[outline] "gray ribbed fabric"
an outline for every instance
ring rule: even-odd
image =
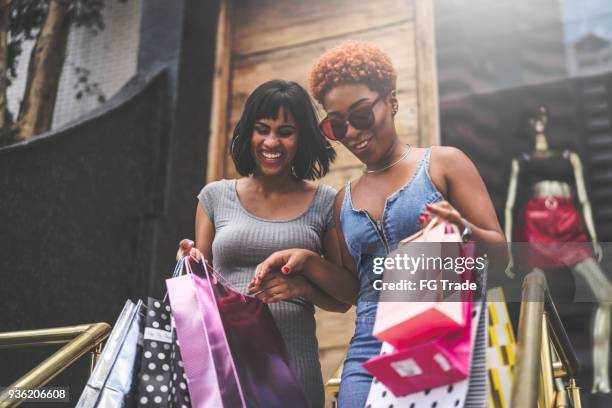
[[[321,253],[323,236],[326,229],[333,221],[333,203],[336,192],[331,186],[319,185],[312,203],[304,213],[294,219],[286,221],[267,220],[248,213],[239,200],[236,191],[236,180],[223,180],[207,184],[197,196],[215,226],[215,237],[212,245],[213,267],[221,273],[241,291],[245,292],[254,273],[255,267],[275,251],[292,248],[302,248]],[[286,344],[294,371],[303,386],[308,400],[312,408],[324,407],[324,392],[318,353],[314,307],[311,303],[299,299],[288,302],[284,301],[269,305],[273,316]]]

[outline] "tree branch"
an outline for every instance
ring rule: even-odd
[[[20,138],[27,139],[50,129],[59,82],[66,55],[67,42],[73,15],[73,1],[61,0],[50,0],[47,14],[38,35],[30,57],[26,87],[17,122]]]

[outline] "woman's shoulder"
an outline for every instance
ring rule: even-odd
[[[332,186],[327,184],[321,183],[320,183],[318,187],[320,189],[320,193],[321,197],[323,197],[324,201],[333,201],[337,193],[337,189]]]
[[[469,158],[463,151],[458,148],[451,146],[433,146],[429,148],[430,152],[430,162],[441,165],[445,167],[453,167],[458,166],[465,165],[471,162]]]
[[[218,198],[223,192],[228,191],[236,180],[232,179],[222,179],[207,183],[201,190],[198,196],[201,199],[205,199]]]
[[[449,146],[436,146],[430,148],[430,173],[434,174],[438,174],[445,177],[448,176],[455,176],[459,175],[464,171],[474,166],[470,158],[461,150],[455,147]]]

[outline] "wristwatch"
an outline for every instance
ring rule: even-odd
[[[463,219],[464,228],[461,234],[462,241],[465,243],[471,241],[472,237],[472,231],[470,223],[467,220]]]

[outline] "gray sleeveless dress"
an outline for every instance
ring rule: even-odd
[[[333,204],[336,192],[331,186],[319,184],[314,198],[307,210],[296,218],[285,221],[278,221],[263,219],[249,213],[240,203],[236,190],[236,180],[223,180],[207,184],[197,197],[215,226],[215,237],[212,245],[213,267],[241,291],[245,292],[254,273],[255,267],[272,253],[279,250],[293,248],[305,248],[322,254],[322,242],[325,231],[333,223]],[[303,386],[307,398],[312,408],[324,407],[324,392],[318,353],[314,307],[311,303],[298,299],[270,304],[270,309],[287,347],[293,370]]]

